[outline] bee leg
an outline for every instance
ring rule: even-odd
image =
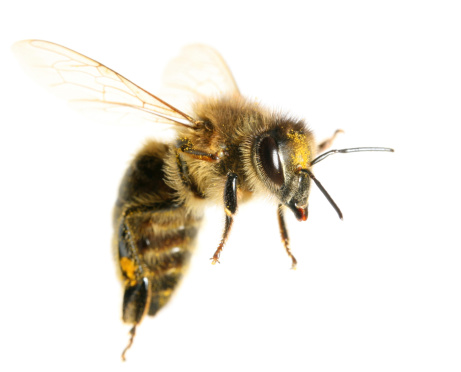
[[[331,137],[325,140],[319,144],[317,150],[317,154],[319,154],[325,151],[329,148],[330,148],[333,142],[339,133],[344,133],[344,131],[340,129],[339,129],[335,131],[335,132]]]
[[[291,252],[291,250],[289,246],[289,239],[284,219],[284,214],[283,205],[280,204],[277,209],[277,213],[280,231],[283,243],[286,251],[288,255],[292,260],[292,265],[291,269],[295,270],[297,266],[297,261]]]
[[[211,259],[213,266],[217,261],[219,264],[219,257],[224,245],[227,240],[233,221],[233,217],[237,210],[237,175],[233,172],[228,173],[224,191],[225,220],[225,226],[222,238],[218,247]]]
[[[178,148],[178,150],[187,155],[196,159],[215,163],[220,161],[225,152],[221,151],[220,151],[214,154],[195,149],[192,144],[189,140],[185,140]]]
[[[127,284],[125,288],[123,303],[123,322],[134,324],[130,331],[130,339],[121,356],[123,361],[127,359],[125,357],[127,350],[131,348],[136,332],[136,328],[141,322],[149,307],[151,294],[150,287],[148,279],[144,277],[142,280]]]
[[[126,356],[125,356],[128,349],[130,349],[133,343],[134,338],[136,333],[136,325],[132,327],[129,333],[130,334],[130,338],[128,343],[124,350],[123,351],[121,356],[122,360],[122,361],[126,361]]]
[[[145,269],[141,265],[137,248],[135,244],[135,238],[129,222],[129,218],[143,213],[145,211],[137,210],[127,210],[122,216],[119,231],[119,259],[120,267],[125,283],[122,318],[124,322],[133,325],[130,331],[130,339],[121,356],[123,361],[125,361],[125,355],[127,351],[132,345],[136,332],[136,328],[141,322],[148,310],[150,304],[151,292],[151,287],[149,279]]]

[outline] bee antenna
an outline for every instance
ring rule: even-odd
[[[307,169],[301,169],[300,172],[304,172],[308,174],[308,176],[312,179],[323,194],[330,203],[337,213],[340,219],[342,220],[343,216],[341,211],[337,205],[325,189],[319,181],[313,174],[312,172]]]
[[[391,148],[379,147],[359,147],[355,148],[350,148],[335,150],[331,150],[322,154],[317,157],[311,162],[311,166],[323,160],[327,157],[334,154],[339,153],[351,153],[355,152],[374,151],[394,152],[395,151]]]

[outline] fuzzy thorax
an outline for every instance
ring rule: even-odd
[[[283,200],[281,186],[273,183],[265,172],[258,157],[258,142],[265,136],[273,136],[278,143],[285,181],[287,185],[291,183],[298,168],[307,168],[315,153],[313,133],[307,129],[303,121],[288,116],[268,109],[253,101],[234,96],[227,98],[205,100],[195,105],[195,116],[197,123],[194,127],[181,129],[178,135],[178,143],[185,143],[189,151],[195,150],[218,156],[218,161],[208,161],[196,156],[191,156],[173,147],[166,158],[166,172],[168,185],[177,191],[177,200],[187,206],[192,210],[196,208],[202,209],[205,203],[223,204],[223,191],[227,176],[231,172],[237,174],[238,194],[239,202],[249,199],[255,194],[276,196],[279,203]],[[178,156],[187,171],[187,175],[178,173]],[[284,191],[286,195],[295,193]],[[187,176],[188,182],[183,181]]]

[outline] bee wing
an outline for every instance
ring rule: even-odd
[[[160,122],[185,126],[192,126],[196,120],[133,83],[119,74],[100,63],[72,50],[54,43],[38,40],[24,40],[14,44],[12,49],[25,69],[38,83],[47,87],[55,94],[66,99],[78,109],[96,114],[101,113],[111,118],[129,122],[137,121]]]
[[[239,89],[229,68],[220,54],[214,49],[208,46],[199,44],[193,44],[183,47],[178,56],[170,61],[164,72],[162,82],[162,97],[168,97],[169,101],[173,102],[181,107],[190,107],[194,100],[206,97],[210,97],[240,95]]]

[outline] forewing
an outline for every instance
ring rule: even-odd
[[[229,68],[220,54],[214,49],[208,46],[199,44],[195,44],[183,47],[179,55],[170,61],[164,72],[162,81],[163,85],[161,91],[163,97],[168,97],[168,100],[181,107],[188,108],[194,101],[208,97],[231,96],[240,95],[239,89]]]
[[[156,96],[146,91],[114,71],[96,61],[65,47],[50,42],[38,40],[25,40],[13,44],[13,50],[28,73],[39,83],[47,87],[58,96],[66,98],[74,106],[79,109],[97,114],[102,113],[107,117],[131,123],[138,121],[145,122],[159,122],[189,126],[193,125],[194,119]]]

